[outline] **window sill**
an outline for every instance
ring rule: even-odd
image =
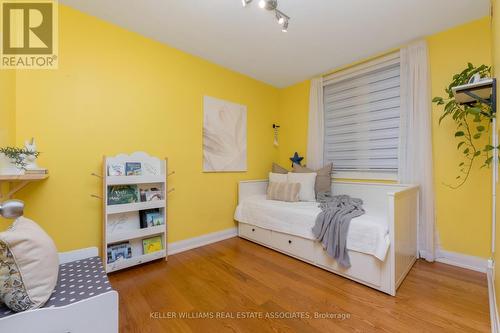
[[[373,172],[345,171],[337,172],[333,171],[332,178],[336,180],[365,180],[387,182],[397,182],[398,178],[398,174],[389,172]]]

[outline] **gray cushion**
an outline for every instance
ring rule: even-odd
[[[333,168],[333,163],[329,163],[322,168],[315,171],[303,166],[294,163],[293,168],[293,173],[311,173],[315,172],[317,175],[315,185],[315,189],[316,197],[320,193],[331,193],[331,176]]]
[[[288,174],[289,171],[285,168],[284,168],[279,165],[275,163],[273,163],[272,166],[272,172],[275,173],[284,174]]]

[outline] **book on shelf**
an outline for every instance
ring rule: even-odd
[[[122,243],[115,244],[111,245],[108,245],[107,252],[107,264],[112,263],[119,260],[128,259],[132,257],[132,251],[131,246],[129,242],[124,242]]]
[[[126,176],[138,176],[142,175],[142,167],[140,162],[126,162],[125,166],[125,170]]]
[[[25,173],[26,175],[31,174],[48,174],[48,170],[43,168],[38,168],[36,169],[29,169],[25,170]]]
[[[126,204],[139,202],[138,188],[137,185],[114,185],[112,186],[108,186],[108,205]]]
[[[163,195],[162,191],[158,188],[156,187],[153,187],[149,188],[141,188],[140,191],[140,196],[141,202],[146,202],[159,200],[163,200]]]
[[[140,223],[140,225],[141,229],[151,227],[162,225],[164,224],[164,220],[163,215],[160,210],[161,209],[150,209],[148,210],[143,210],[139,211]]]
[[[109,163],[108,166],[108,176],[125,176],[125,167],[123,163]]]
[[[148,254],[156,252],[162,250],[162,240],[161,236],[154,236],[156,237],[146,238],[148,239],[143,239],[143,252],[144,254]]]

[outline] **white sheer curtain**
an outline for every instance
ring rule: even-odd
[[[403,183],[420,185],[420,209],[418,231],[418,247],[420,256],[428,261],[434,261],[435,253],[435,245],[434,236],[435,228],[432,151],[430,82],[427,45],[425,41],[418,41],[400,50],[401,72],[401,115],[399,157],[399,181]]]
[[[307,166],[312,169],[319,169],[323,167],[323,153],[324,127],[323,104],[323,77],[311,79],[308,127],[307,155]]]

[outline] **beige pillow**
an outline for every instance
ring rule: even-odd
[[[288,174],[289,171],[285,168],[284,168],[279,165],[275,163],[273,163],[272,166],[272,172],[275,173],[284,174]]]
[[[6,232],[0,233],[0,300],[12,310],[18,312],[38,308],[44,305],[52,293],[57,282],[59,266],[57,250],[51,238],[35,222],[20,216]]]
[[[333,163],[328,164],[322,168],[315,171],[303,166],[294,163],[293,168],[293,173],[316,173],[317,175],[315,185],[315,192],[317,196],[319,192],[320,193],[324,192],[331,193],[331,176],[333,167]]]
[[[270,182],[267,189],[267,200],[274,200],[290,202],[295,202],[299,201],[300,185],[299,183],[279,182]]]

